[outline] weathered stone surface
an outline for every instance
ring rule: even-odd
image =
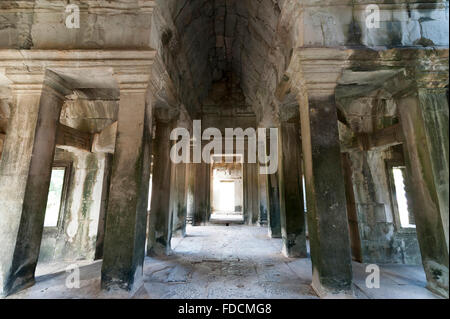
[[[172,226],[173,237],[184,237],[186,234],[187,205],[187,176],[188,178],[187,164],[185,163],[175,164],[175,178],[174,185],[175,183],[174,195],[173,212],[172,210],[173,218],[173,228]]]
[[[298,124],[282,122],[280,130],[281,130],[279,145],[279,154],[280,158],[279,163],[280,167],[279,176],[281,230],[283,242],[282,252],[288,257],[307,257],[305,217],[304,213],[303,200],[301,158],[301,149]]]
[[[60,221],[55,229],[50,229],[44,228],[39,257],[39,262],[45,263],[49,262],[67,260],[94,260],[96,252],[97,236],[100,221],[101,207],[105,199],[101,200],[103,191],[109,187],[104,187],[104,176],[106,173],[106,159],[104,154],[95,154],[83,151],[72,152],[57,150],[55,156],[53,165],[64,165],[66,168],[67,189],[62,198],[63,204],[62,216],[59,216]]]
[[[268,176],[269,198],[269,203],[270,205],[268,217],[268,230],[270,238],[281,238],[281,222],[280,217],[281,219],[280,202],[279,191],[278,174],[272,174]]]
[[[385,173],[386,169],[386,161],[389,161],[389,152],[370,151],[368,152],[353,152],[349,154],[352,166],[352,181],[355,198],[355,206],[358,217],[359,231],[361,239],[361,245],[362,261],[368,263],[393,263],[420,264],[420,252],[418,248],[417,239],[414,237],[415,229],[409,229],[402,232],[400,222],[394,214],[393,205],[391,197],[391,187],[388,178],[389,174]],[[407,231],[410,235],[406,234]]]
[[[243,176],[244,180],[244,220],[247,224],[252,225],[256,225],[259,219],[259,207],[258,203],[257,182],[257,176],[258,172],[257,169],[257,165],[252,163],[245,163],[243,166],[244,172]]]
[[[6,295],[17,290],[34,283],[34,273],[38,258],[43,229],[48,190],[50,182],[52,161],[56,143],[57,125],[63,102],[62,95],[49,86],[45,86],[40,90],[16,95],[7,137],[5,143],[4,152],[0,165],[0,185],[1,193],[0,208],[2,215],[0,223],[1,235],[0,289],[1,295]]]
[[[313,267],[313,287],[319,295],[324,296],[331,294],[352,294],[351,284],[352,280],[351,257],[346,206],[344,179],[342,171],[337,121],[336,107],[332,95],[314,99],[303,96],[300,99],[300,109],[302,138],[308,213],[308,226],[310,242],[311,256]]]
[[[192,166],[195,171],[194,186],[193,209],[193,225],[196,226],[205,225],[209,221],[210,215],[209,188],[210,190],[210,173],[209,164],[203,163],[196,164],[192,164]]]
[[[415,221],[417,226],[417,235],[420,247],[424,268],[427,275],[428,286],[431,290],[448,297],[448,280],[449,276],[448,265],[448,211],[445,207],[447,200],[439,200],[448,185],[448,175],[442,174],[439,170],[448,170],[448,164],[442,162],[445,157],[441,157],[443,153],[448,152],[448,125],[448,103],[441,92],[427,92],[421,91],[419,97],[415,96],[403,98],[398,101],[402,124],[404,129],[409,157],[407,165],[412,181],[412,194],[408,195],[412,198]],[[423,96],[430,93],[432,96]]]
[[[259,213],[259,224],[262,226],[266,226],[268,223],[268,216],[270,207],[269,200],[268,177],[266,174],[258,174],[258,191]],[[258,172],[260,168],[261,167],[258,167]]]
[[[171,251],[171,244],[174,206],[177,204],[176,198],[177,194],[175,191],[176,176],[175,167],[170,158],[170,150],[171,146],[170,135],[174,122],[166,122],[158,121],[156,124],[155,140],[153,145],[154,159],[154,164],[152,179],[152,196],[149,220],[147,250],[147,256],[160,256],[169,255]]]
[[[80,8],[80,29],[65,26],[67,0],[2,1],[0,5],[0,186],[0,218],[1,235],[0,283],[16,257],[30,282],[40,246],[40,261],[100,258],[104,242],[103,287],[132,290],[140,286],[144,251],[147,184],[150,167],[151,127],[152,113],[159,119],[179,116],[183,123],[198,119],[207,127],[217,127],[222,133],[228,128],[279,127],[283,121],[298,121],[299,111],[297,97],[301,96],[302,141],[306,164],[309,226],[313,267],[313,286],[321,293],[349,292],[351,278],[345,210],[345,199],[348,206],[352,252],[359,250],[361,262],[417,263],[419,241],[430,288],[448,297],[448,0],[416,1],[284,0],[70,0]],[[154,163],[155,174],[166,174],[153,180],[155,202],[165,214],[151,214],[150,232],[162,242],[165,250],[170,246],[171,230],[184,235],[185,217],[195,225],[207,225],[213,208],[211,178],[212,165],[201,163],[174,166],[167,157]],[[282,144],[281,170],[269,176],[258,175],[258,163],[243,163],[243,192],[236,194],[236,212],[243,213],[247,223],[264,225],[266,214],[270,237],[282,237],[289,243],[289,234],[304,234],[303,224],[289,214],[302,205],[299,183],[302,171],[291,173],[294,160],[291,142]],[[52,72],[58,74],[73,91],[64,95],[56,146],[65,151],[53,157],[52,137],[35,138],[51,117],[37,118],[38,99],[22,90],[40,91],[45,77]],[[59,230],[46,230],[40,235],[50,167],[62,158],[74,164]],[[404,174],[406,191],[416,213],[408,216],[417,223],[417,231],[398,228],[398,209],[387,166],[394,161],[404,166],[406,159],[409,170]],[[157,277],[170,282],[184,282],[188,276],[183,267],[171,267],[169,271],[159,271]],[[380,10],[380,25],[372,29],[367,22],[369,4]],[[418,93],[413,107],[407,108],[403,97]],[[340,153],[346,153],[345,182],[340,167]],[[158,131],[156,139],[167,148],[169,140]],[[106,158],[115,157],[110,181]],[[237,155],[246,155],[247,148],[232,150]],[[53,122],[44,129],[52,133]],[[130,95],[140,95],[138,103]],[[22,234],[29,228],[30,237]]]
[[[145,255],[146,222],[150,171],[150,157],[151,151],[149,147],[151,119],[146,112],[145,94],[141,92],[126,92],[121,92],[118,121],[118,133],[116,143],[109,198],[106,220],[106,231],[103,250],[102,279],[102,287],[107,290],[121,289],[131,291],[138,289],[142,284],[142,267]]]

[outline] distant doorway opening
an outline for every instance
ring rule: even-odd
[[[226,155],[225,154],[212,156],[211,175],[211,215],[210,222],[213,223],[227,224],[232,223],[244,223],[243,208],[243,159],[241,155]]]

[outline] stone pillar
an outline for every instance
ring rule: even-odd
[[[266,182],[267,180],[268,200],[268,205],[269,209],[267,219],[268,217],[268,231],[269,237],[274,238],[281,238],[280,202],[279,191],[278,174],[278,170],[273,174],[267,175]],[[267,137],[266,142],[266,154],[270,154],[270,139],[271,138]],[[277,145],[279,146],[277,141]]]
[[[303,202],[302,178],[301,159],[299,128],[295,123],[282,122],[279,137],[279,153],[278,151],[279,160],[280,217],[283,243],[282,251],[285,256],[289,257],[298,258],[307,257],[305,220]]]
[[[187,170],[187,215],[186,220],[187,218],[187,223],[191,224],[193,223],[194,215],[194,195],[195,171],[196,173],[195,166],[196,164],[189,163],[186,168]]]
[[[344,179],[342,168],[338,127],[337,112],[333,94],[308,97],[304,91],[299,97],[303,154],[304,160],[308,218],[308,225],[313,273],[312,288],[322,297],[335,294],[352,295],[352,269]]]
[[[4,142],[6,138],[6,135],[1,133],[0,134],[0,160],[1,160],[3,149]]]
[[[169,255],[171,251],[170,243],[172,235],[172,204],[175,200],[174,195],[175,191],[174,187],[175,167],[170,158],[170,150],[173,143],[170,139],[170,134],[173,128],[173,121],[157,121],[156,126],[156,131],[153,149],[154,150],[152,188],[152,196],[149,223],[149,228],[147,247],[147,256],[160,256]]]
[[[173,214],[173,227],[172,229],[174,237],[185,237],[186,233],[187,204],[187,163],[180,163],[175,165],[175,177],[174,198],[175,202],[173,203],[174,207]]]
[[[101,279],[102,288],[108,290],[122,289],[134,293],[143,283],[143,264],[145,256],[146,225],[151,158],[151,151],[150,147],[152,122],[151,105],[146,105],[146,96],[144,90],[127,90],[122,87],[120,95],[117,132],[106,220],[106,229],[103,250],[103,259]]]
[[[356,179],[354,183],[352,177],[358,173],[352,170],[356,170],[354,166],[352,168],[351,154],[347,153],[342,153],[342,159],[346,191],[345,189],[346,196],[347,212],[349,220],[349,230],[351,247],[352,255],[352,259],[362,263],[364,261],[361,246],[361,241],[359,229],[358,218],[354,188],[358,187]],[[352,184],[355,183],[355,186]]]
[[[32,90],[14,90],[14,100],[0,167],[0,273],[0,295],[5,296],[34,284],[34,274],[38,259],[44,225],[44,221],[55,148],[57,127],[64,98],[70,91],[64,88],[54,74],[47,73],[46,77],[52,77],[51,83],[45,83]]]
[[[194,187],[193,219],[193,225],[198,226],[205,225],[209,220],[209,216],[210,214],[209,209],[210,203],[209,205],[210,181],[210,173],[209,164],[205,163],[202,160],[202,163],[198,163],[192,164],[193,169],[195,170]]]
[[[408,154],[407,166],[411,180],[412,196],[411,200],[415,217],[417,235],[429,289],[444,296],[448,297],[449,285],[448,269],[449,263],[449,243],[448,238],[449,226],[448,222],[449,214],[448,199],[449,179],[449,147],[448,136],[449,130],[448,125],[449,113],[447,96],[445,89],[420,89],[417,95],[398,99],[398,106],[405,137]]]
[[[96,244],[95,260],[103,259],[103,249],[105,233],[106,223],[107,205],[108,205],[110,185],[112,169],[113,155],[111,154],[105,154],[105,161],[103,181],[100,209],[98,225]]]
[[[242,216],[243,212],[243,195],[244,197],[243,190],[243,164],[240,164],[241,169],[240,170],[241,174],[240,172],[239,179],[238,177],[235,181],[235,206],[234,208],[235,212],[239,212]]]
[[[269,236],[272,238],[281,238],[281,232],[280,209],[280,201],[279,192],[278,177],[278,173],[268,175],[268,182],[269,204],[268,223],[269,227],[268,228]]]
[[[259,214],[259,224],[260,226],[265,225],[267,225],[268,221],[269,203],[268,180],[268,175],[266,174],[259,174],[259,167],[258,169],[258,192]]]
[[[253,163],[244,163],[243,166],[244,172],[243,176],[244,180],[244,217],[246,224],[251,225],[257,224],[259,218],[258,199],[257,171],[257,164]]]

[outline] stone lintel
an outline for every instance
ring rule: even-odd
[[[0,64],[0,69],[16,89],[24,89],[37,88],[47,78],[46,74],[50,70],[65,80],[71,88],[75,89],[79,87],[104,88],[118,88],[126,92],[145,92],[148,87],[153,61],[156,55],[156,50],[56,50],[0,50],[1,59]],[[96,80],[91,75],[95,73],[100,80]]]
[[[342,79],[345,70],[351,70],[357,73],[361,71],[359,80],[363,85],[368,72],[379,72],[378,76],[380,79],[390,72],[394,74],[403,70],[405,79],[411,81],[412,85],[418,87],[446,87],[448,83],[448,62],[449,52],[448,48],[425,48],[421,47],[407,48],[389,48],[383,47],[372,49],[361,47],[337,47],[333,48],[319,47],[302,47],[296,49],[290,66],[286,73],[287,80],[290,84],[292,89],[296,91],[300,88],[307,91],[309,95],[318,97],[333,94]],[[281,86],[278,91],[287,92]]]
[[[404,143],[405,140],[402,127],[400,123],[399,123],[371,133],[367,133],[353,134],[351,136],[345,137],[341,141],[341,152],[362,151],[366,151],[378,149],[385,149],[397,145]]]
[[[90,152],[92,147],[92,142],[93,138],[92,134],[84,132],[78,130],[62,124],[58,123],[57,133],[56,138],[56,146],[62,148],[68,147],[75,148],[81,150]]]

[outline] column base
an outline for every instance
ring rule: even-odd
[[[424,262],[424,269],[427,275],[427,289],[436,294],[445,298],[449,298],[449,274],[448,269],[444,266],[432,261]],[[428,278],[431,276],[433,278]]]
[[[321,285],[313,282],[311,286],[315,293],[322,299],[356,299],[353,289],[347,290],[331,290],[327,289]]]
[[[130,298],[134,296],[144,285],[143,277],[142,277],[132,284],[119,279],[114,279],[102,280],[101,288],[108,294],[117,298]]]
[[[334,288],[330,287],[326,287],[320,283],[320,279],[313,275],[311,286],[315,293],[322,299],[355,299],[356,297],[353,290],[353,287],[338,287]]]
[[[283,245],[282,249],[282,253],[285,257],[290,258],[308,258],[307,253],[303,252],[296,251],[296,249],[294,248],[289,249]]]
[[[169,247],[156,243],[148,250],[147,255],[149,257],[161,257],[168,256],[172,255],[172,251],[171,247]]]
[[[11,295],[28,288],[33,286],[35,284],[35,280],[34,276],[31,278],[17,278],[12,286],[6,290],[0,292],[0,299],[5,298]]]
[[[428,290],[435,294],[448,299],[449,297],[449,291],[442,288],[438,286],[434,283],[428,283],[426,287]]]
[[[192,225],[193,227],[204,226],[205,226],[209,225],[209,222],[205,222],[207,221],[203,222],[196,222],[198,223],[193,222]]]
[[[282,238],[281,234],[276,234],[269,232],[269,234],[268,234],[270,238],[277,239],[278,239]]]
[[[258,221],[258,226],[261,227],[267,227],[268,225],[267,221],[260,221],[259,223]]]
[[[182,238],[186,237],[186,230],[184,229],[179,230],[173,231],[172,236],[172,238]]]

